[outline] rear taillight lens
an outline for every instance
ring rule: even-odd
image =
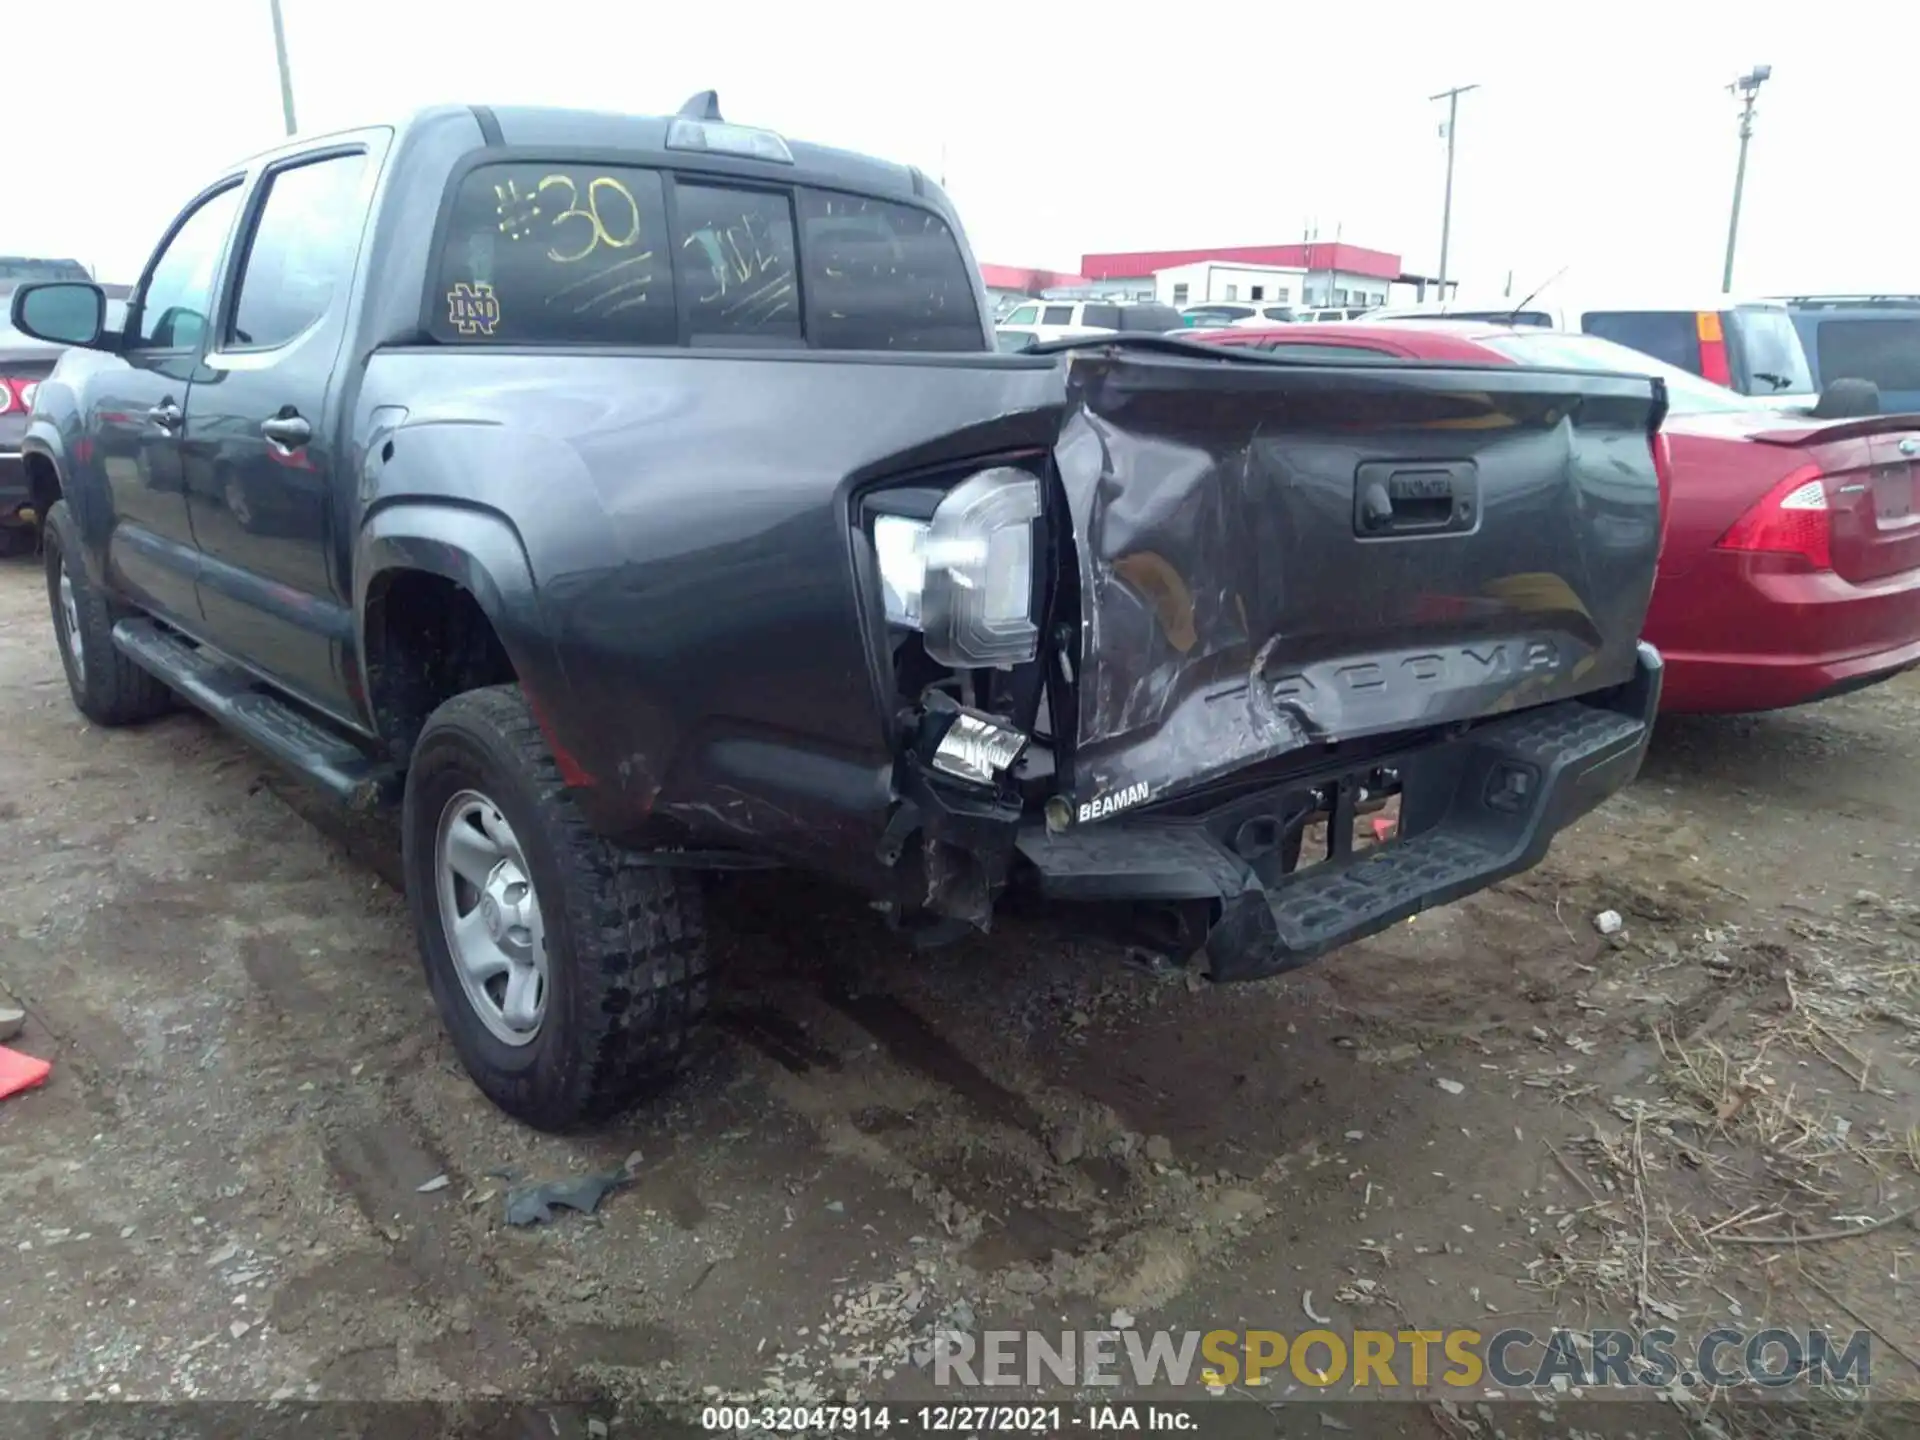
[[[1719,549],[1755,553],[1791,554],[1804,558],[1813,569],[1831,569],[1831,537],[1830,514],[1825,481],[1818,466],[1808,465],[1788,475],[1728,529],[1718,543]]]
[[[1717,312],[1696,312],[1696,327],[1699,346],[1702,376],[1710,382],[1728,387],[1732,387],[1732,378],[1721,319]]]
[[[0,414],[7,414],[16,408],[17,402],[10,382],[0,377]]]
[[[16,411],[24,412],[31,409],[38,382],[21,378],[0,376],[0,414]]]
[[[1673,464],[1670,440],[1664,430],[1654,433],[1652,441],[1652,456],[1658,484],[1659,510],[1659,540],[1658,553],[1663,556],[1667,535],[1673,485]]]

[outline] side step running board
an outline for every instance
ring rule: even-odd
[[[397,765],[371,757],[351,741],[264,688],[255,677],[147,619],[123,619],[113,627],[115,648],[221,723],[351,808],[371,811],[397,802],[403,774]]]

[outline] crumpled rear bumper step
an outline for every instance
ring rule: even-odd
[[[1644,645],[1640,675],[1605,705],[1569,701],[1522,712],[1348,774],[1297,782],[1350,795],[1384,764],[1398,771],[1402,783],[1399,839],[1311,866],[1265,885],[1230,843],[1248,808],[1242,800],[1226,815],[1201,815],[1174,821],[1150,817],[1094,825],[1053,837],[1038,829],[1023,832],[1019,845],[1047,896],[1064,899],[1217,899],[1222,909],[1204,944],[1209,970],[1215,980],[1251,979],[1288,970],[1435,906],[1449,903],[1539,862],[1554,835],[1632,781],[1643,759],[1660,693],[1660,661]],[[1297,802],[1287,787],[1265,797],[1274,814]]]

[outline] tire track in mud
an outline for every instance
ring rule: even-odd
[[[768,1095],[809,1123],[827,1152],[855,1160],[913,1199],[939,1229],[949,1297],[990,1305],[1077,1295],[1101,1307],[1153,1308],[1175,1299],[1195,1274],[1272,1209],[1290,1169],[1315,1146],[1264,1160],[1253,1177],[1189,1174],[1165,1144],[1130,1132],[1108,1106],[1081,1090],[1060,1087],[1031,1074],[994,1077],[900,997],[883,991],[858,989],[837,976],[816,987],[784,986],[774,998],[787,1040],[774,1046],[749,1033],[742,1037],[770,1061],[762,1076]]]

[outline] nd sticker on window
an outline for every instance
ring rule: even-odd
[[[491,284],[458,282],[448,293],[449,322],[461,336],[492,336],[500,318],[500,305]]]

